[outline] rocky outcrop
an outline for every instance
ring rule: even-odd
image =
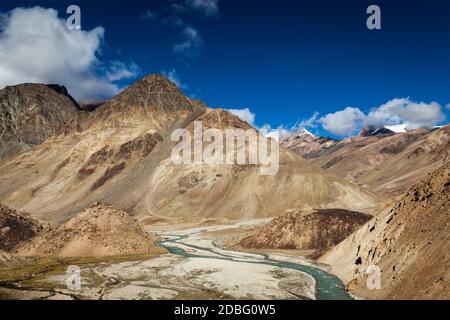
[[[70,257],[93,256],[97,257],[102,256],[106,256],[139,254],[162,253],[164,250],[154,247],[155,238],[144,232],[133,217],[131,217],[128,213],[103,203],[95,203],[68,221],[57,228],[52,230],[48,230],[16,249],[19,256],[55,256]]]
[[[250,234],[238,242],[240,246],[245,248],[268,249],[283,249],[314,250],[312,257],[316,257],[328,249],[336,245],[370,219],[372,216],[362,213],[340,209],[325,209],[319,210],[307,209],[297,210],[290,210],[285,214],[279,217],[275,218],[267,224],[258,228]]]
[[[32,84],[21,84],[14,86],[9,86],[0,91],[0,160],[14,155],[41,143],[51,136],[63,132],[74,125],[74,120],[77,116],[79,109],[78,105],[68,93],[65,87],[56,85]]]
[[[411,187],[406,194],[334,248],[325,253],[319,260],[332,266],[333,271],[348,283],[348,287],[359,295],[368,298],[397,299],[450,299],[450,255],[450,177],[450,164],[448,163],[441,168],[429,174],[422,180]],[[375,266],[381,269],[381,287],[377,289],[368,289],[366,272],[370,266]]]
[[[27,215],[18,212],[0,204],[0,250],[9,252],[14,250],[20,244],[34,237],[41,232],[44,228],[39,222]]]

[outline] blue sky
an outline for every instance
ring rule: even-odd
[[[185,93],[203,100],[210,106],[237,109],[248,108],[255,116],[255,126],[261,126],[268,122],[273,129],[280,126],[289,129],[301,120],[309,119],[316,113],[310,122],[302,122],[312,132],[334,136],[344,136],[355,132],[362,125],[376,121],[393,123],[406,122],[426,125],[447,123],[450,111],[446,106],[450,101],[450,3],[446,1],[421,1],[373,2],[381,7],[381,30],[367,30],[366,25],[366,7],[371,3],[359,1],[330,1],[326,2],[298,1],[236,1],[188,0],[175,2],[167,1],[136,1],[132,2],[110,1],[1,1],[0,12],[7,13],[14,8],[39,6],[57,9],[59,19],[66,19],[65,9],[70,4],[79,4],[82,13],[81,24],[82,30],[89,32],[100,26],[103,32],[97,45],[88,34],[79,41],[93,42],[79,51],[94,50],[97,58],[87,66],[78,61],[77,82],[84,76],[97,77],[98,92],[105,96],[127,85],[145,74],[164,72],[177,80]],[[69,89],[76,84],[67,80],[72,75],[56,70],[47,75],[42,72],[23,73],[21,77],[11,76],[15,69],[5,60],[4,70],[12,70],[2,83],[2,66],[0,61],[0,85],[21,80],[48,80],[66,83]],[[73,88],[80,98],[93,98],[97,94],[84,88]],[[1,27],[4,34],[0,38],[0,50],[6,38],[5,26]],[[21,45],[11,44],[3,46],[11,51]],[[421,110],[434,114],[422,117]],[[354,127],[343,125],[346,121],[354,123]],[[67,58],[67,62],[76,60],[77,56]]]

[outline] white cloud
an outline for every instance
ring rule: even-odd
[[[128,66],[122,62],[118,61],[112,61],[107,71],[106,70],[106,75],[105,77],[108,81],[112,82],[121,80],[122,79],[131,78],[136,76],[140,71],[139,67],[134,63],[132,63]]]
[[[449,110],[450,110],[450,103],[446,105],[446,109]]]
[[[168,79],[176,84],[178,88],[183,89],[187,89],[188,86],[181,82],[177,73],[175,69],[172,69],[168,71],[162,71],[161,73],[168,78]]]
[[[110,63],[104,63],[99,60],[97,55],[104,38],[104,29],[100,26],[89,31],[77,30],[69,30],[66,25],[66,21],[59,18],[56,10],[39,7],[31,8],[17,8],[0,16],[0,88],[10,85],[26,82],[59,83],[65,85],[73,96],[78,99],[100,99],[107,98],[119,92],[120,88],[113,82],[135,76],[137,69],[136,65],[128,66],[118,61]]]
[[[174,45],[173,49],[177,53],[182,53],[188,55],[193,55],[197,54],[197,53],[200,48],[202,44],[202,38],[200,34],[197,30],[190,26],[186,26],[182,32],[182,41],[179,43]]]
[[[288,126],[282,125],[277,127],[275,130],[277,130],[279,135],[280,139],[284,139],[296,133],[300,130],[308,128],[313,128],[317,127],[317,119],[319,115],[319,114],[316,110],[310,118],[304,119],[303,119],[292,126]],[[266,123],[260,129],[269,131],[273,130],[271,126],[270,125]]]
[[[364,118],[364,114],[357,108],[349,107],[344,108],[346,109],[337,112],[328,114],[317,121],[322,125],[324,129],[332,133],[343,136],[347,136],[353,134],[360,126],[361,122]]]
[[[251,112],[249,108],[245,108],[243,109],[225,109],[241,119],[242,120],[248,122],[250,125],[255,126],[254,119],[255,121],[255,114],[252,112]]]
[[[317,118],[319,114],[318,112],[314,112],[314,114],[309,118],[301,121],[290,127],[287,127],[283,125],[273,128],[270,124],[266,123],[259,127],[255,123],[255,119],[256,115],[248,108],[241,109],[224,109],[237,116],[242,120],[244,120],[264,134],[265,136],[283,139],[286,138],[301,129],[308,127],[316,127]]]
[[[189,7],[195,10],[197,10],[206,16],[217,16],[219,12],[218,0],[187,0],[186,2]]]
[[[380,126],[402,124],[407,124],[407,128],[431,127],[445,120],[440,103],[434,102],[426,103],[412,101],[408,98],[395,98],[378,107],[371,109],[368,114],[364,114],[359,108],[348,107],[338,112],[328,114],[318,120],[325,130],[337,135],[346,136],[350,135],[364,127],[373,126]]]
[[[366,125],[381,125],[407,123],[416,127],[430,127],[444,120],[444,116],[441,110],[441,106],[436,102],[432,102],[428,103],[411,101],[409,98],[395,98],[380,106],[371,110],[366,117],[365,122]]]
[[[316,110],[311,117],[307,119],[304,119],[299,122],[289,129],[290,131],[295,132],[302,129],[309,128],[314,128],[317,126],[316,124],[319,114]]]

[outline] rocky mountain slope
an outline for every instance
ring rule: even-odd
[[[79,110],[78,104],[75,101],[68,93],[65,87],[56,85],[32,84],[19,84],[21,85],[9,86],[0,91],[0,160],[29,149],[36,145],[41,143],[48,138],[65,130],[73,124]]]
[[[429,172],[437,169],[450,159],[450,125],[436,129],[419,129],[406,132],[395,133],[391,130],[376,130],[370,129],[364,130],[357,136],[347,139],[334,141],[330,144],[322,143],[316,139],[309,143],[312,149],[308,152],[299,152],[304,158],[328,171],[344,178],[374,192],[390,196],[396,196],[402,194],[409,187]],[[305,146],[302,150],[309,150]],[[289,147],[296,151],[295,147]]]
[[[108,256],[132,254],[145,254],[150,253],[163,252],[163,250],[154,246],[155,238],[148,235],[142,230],[135,219],[125,212],[103,203],[95,203],[68,221],[57,228],[43,232],[34,238],[18,247],[16,252],[20,256],[51,256],[72,257],[93,256],[97,257],[102,256]]]
[[[405,195],[334,248],[325,253],[319,260],[332,266],[333,271],[345,280],[351,290],[364,297],[390,299],[450,299],[450,293],[450,181],[450,164],[448,163],[441,168],[431,173],[410,188]],[[370,265],[378,266],[381,270],[381,290],[369,290],[366,285],[365,272]]]
[[[284,249],[315,250],[313,256],[317,257],[323,252],[339,243],[371,218],[372,216],[362,213],[339,209],[320,209],[322,210],[306,209],[300,210],[289,210],[286,214],[275,218],[267,224],[258,228],[242,239],[237,244],[244,248],[269,249]]]
[[[287,148],[293,151],[297,154],[303,156],[319,151],[323,149],[329,148],[339,141],[329,138],[316,136],[312,134],[305,129],[302,129],[297,132],[283,139],[282,144]]]
[[[0,204],[0,250],[9,252],[14,250],[18,245],[32,238],[44,230],[44,227],[37,221],[27,215],[18,212]]]
[[[0,266],[8,263],[11,261],[11,257],[7,252],[0,250]]]
[[[139,216],[151,215],[158,217],[199,221],[205,218],[228,218],[235,219],[281,215],[288,208],[306,205],[319,208],[338,207],[357,210],[374,206],[377,201],[372,194],[348,182],[309,163],[285,148],[280,148],[280,166],[278,174],[271,176],[262,176],[258,167],[254,165],[218,165],[196,164],[176,165],[170,160],[171,151],[176,142],[171,142],[171,134],[175,128],[187,128],[192,131],[193,120],[201,120],[205,126],[218,128],[222,130],[226,127],[249,128],[248,124],[224,110],[207,108],[202,102],[185,97],[175,85],[161,75],[151,75],[143,78],[118,95],[89,113],[81,112],[76,128],[50,138],[28,151],[0,163],[0,200],[11,207],[32,213],[37,218],[57,225],[66,221],[94,202],[99,201],[110,203],[116,207]]]

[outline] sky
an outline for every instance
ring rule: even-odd
[[[279,128],[288,133],[304,127],[313,133],[334,137],[350,136],[365,126],[405,123],[411,128],[447,124],[450,116],[450,1],[229,1],[207,0],[159,1],[22,1],[0,0],[0,87],[25,82],[61,83],[79,100],[107,99],[146,74],[163,73],[172,80],[188,95],[205,101],[209,106],[228,109],[259,128]],[[68,30],[66,8],[73,3],[81,8],[81,30]],[[366,9],[371,4],[377,4],[381,11],[381,30],[368,30]]]

